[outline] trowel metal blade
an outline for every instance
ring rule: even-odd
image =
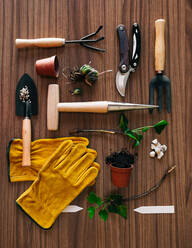
[[[22,102],[20,99],[20,90],[26,86],[28,87],[30,97],[31,107],[31,114],[33,115],[37,115],[38,113],[38,102],[37,89],[35,84],[31,77],[26,73],[20,78],[20,79],[17,85],[16,90],[16,115],[19,116],[25,116],[25,102]]]
[[[116,87],[121,96],[125,97],[125,91],[128,78],[130,74],[130,71],[127,72],[123,74],[119,71],[118,71],[116,75]]]

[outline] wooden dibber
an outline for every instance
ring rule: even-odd
[[[56,130],[58,129],[59,117],[59,112],[79,112],[100,113],[106,113],[110,111],[117,111],[130,110],[145,109],[154,108],[158,108],[158,106],[156,105],[133,104],[131,103],[123,103],[104,101],[81,102],[77,102],[59,103],[59,85],[55,84],[50,84],[48,87],[47,111],[47,126],[48,130]]]
[[[164,71],[165,63],[165,20],[163,19],[159,19],[155,21],[156,38],[155,43],[155,70],[156,72],[160,72]]]

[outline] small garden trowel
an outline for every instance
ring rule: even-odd
[[[23,166],[29,166],[31,165],[30,156],[31,136],[31,115],[37,115],[38,111],[38,102],[37,89],[35,84],[32,79],[29,75],[25,73],[20,79],[16,88],[16,115],[18,116],[22,116],[24,117],[22,129],[23,149],[22,167]]]

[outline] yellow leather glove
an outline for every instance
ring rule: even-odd
[[[81,143],[86,145],[86,147],[89,143],[88,139],[81,137],[65,137],[65,138],[43,139],[39,139],[32,142],[31,143],[31,166],[22,166],[22,154],[23,150],[22,145],[22,140],[20,139],[12,139],[9,143],[7,150],[8,170],[8,177],[10,182],[25,181],[34,181],[37,177],[38,172],[42,166],[46,161],[61,144],[64,141],[69,140],[73,141],[74,144],[78,144]]]
[[[96,151],[91,149],[87,149],[85,144],[80,144],[74,145],[72,141],[64,141],[40,170],[37,179],[33,183],[15,202],[22,208],[22,210],[26,213],[41,227],[45,229],[49,229],[55,221],[58,216],[66,206],[68,206],[72,200],[76,198],[84,188],[94,181],[100,169],[100,165],[94,162],[97,155]]]

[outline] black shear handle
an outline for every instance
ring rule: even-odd
[[[141,47],[141,34],[139,26],[137,23],[134,23],[132,28],[133,38],[133,45],[132,56],[130,62],[130,66],[135,70],[138,65],[140,57]]]
[[[125,26],[126,25],[120,24],[117,28],[117,30],[119,41],[120,54],[120,58],[119,71],[122,73],[126,73],[129,69],[129,54],[128,39],[127,32]]]

